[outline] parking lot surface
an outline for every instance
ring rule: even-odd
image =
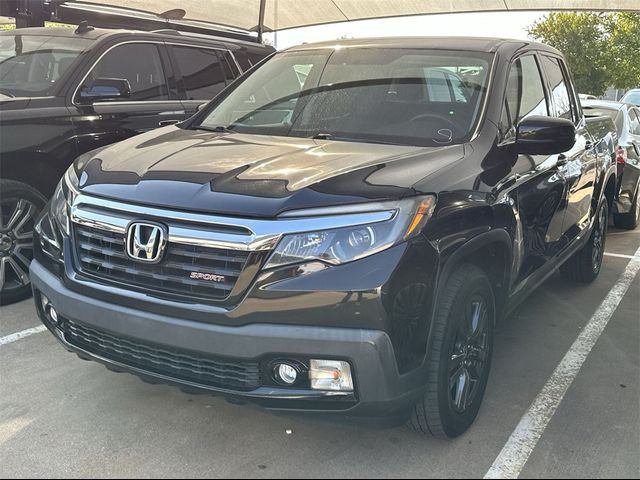
[[[0,346],[0,477],[276,477],[482,477],[487,473],[521,419],[583,329],[588,324],[640,248],[640,230],[629,232],[612,229],[607,241],[607,254],[600,277],[591,286],[568,284],[556,274],[497,328],[494,362],[485,400],[475,425],[460,438],[448,442],[419,436],[404,429],[372,429],[323,423],[273,414],[256,408],[229,404],[223,398],[206,395],[190,396],[172,387],[149,385],[128,374],[116,374],[95,363],[85,362],[66,352],[48,332],[41,332],[16,340],[14,334],[39,325],[31,300],[0,308],[0,337],[11,339]],[[639,477],[640,470],[640,275],[636,275],[568,390],[533,449],[521,473],[521,477]]]

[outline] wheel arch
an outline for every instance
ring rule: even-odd
[[[34,188],[47,198],[51,196],[59,179],[62,174],[54,166],[56,163],[54,158],[48,155],[38,152],[26,153],[22,152],[19,154],[3,154],[0,163],[0,168],[1,178],[21,182]]]
[[[433,314],[437,305],[439,293],[446,284],[448,279],[458,266],[467,263],[477,266],[485,272],[491,281],[496,301],[496,310],[500,315],[508,298],[511,279],[513,252],[513,239],[505,229],[497,228],[476,236],[464,243],[449,255],[441,265],[436,288],[436,295],[433,304]]]

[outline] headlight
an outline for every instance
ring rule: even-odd
[[[435,197],[427,196],[393,202],[387,202],[374,205],[360,205],[356,207],[360,212],[367,208],[373,208],[368,211],[392,211],[393,214],[389,220],[361,225],[286,235],[280,241],[265,268],[270,268],[307,261],[317,260],[336,265],[359,259],[381,251],[410,238],[420,232],[421,228],[430,216],[435,205]],[[298,218],[309,216],[309,222],[311,226],[315,219],[322,218],[325,222],[328,217],[319,215],[323,210],[292,212]],[[324,211],[338,211],[333,208]]]
[[[73,164],[67,171],[59,183],[51,200],[50,211],[51,215],[59,227],[65,235],[69,236],[70,232],[69,207],[78,193],[78,179]]]

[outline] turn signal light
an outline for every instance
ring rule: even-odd
[[[352,375],[349,363],[343,361],[321,360],[317,360],[311,359],[310,364],[309,378],[312,390],[341,391],[352,392],[354,388]]]

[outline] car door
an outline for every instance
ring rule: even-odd
[[[593,144],[592,138],[586,128],[586,122],[578,103],[564,63],[560,58],[542,54],[541,61],[547,81],[553,116],[572,120],[576,126],[576,143],[572,149],[559,155],[558,162],[560,166],[559,173],[567,181],[568,194],[563,221],[562,231],[569,243],[583,233],[590,226],[592,204],[598,164],[597,145]]]
[[[168,57],[161,42],[146,42],[137,41],[120,43],[107,48],[87,72],[73,93],[71,109],[80,153],[125,139],[150,130],[175,123],[185,118],[184,107],[167,80],[171,75]],[[83,100],[82,92],[90,90],[94,84],[105,79],[126,80],[130,88],[129,98],[124,98],[87,101]]]
[[[228,52],[222,47],[218,48],[181,44],[169,44],[172,61],[175,67],[177,83],[186,117],[195,113],[200,106],[214,98],[230,83],[238,76],[239,72],[235,63],[231,64],[227,61],[226,55]]]
[[[511,162],[511,173],[516,185],[510,199],[519,223],[516,227],[516,248],[514,252],[514,263],[515,293],[528,283],[528,279],[535,278],[535,273],[563,248],[562,225],[564,213],[562,209],[567,194],[566,181],[559,173],[557,163],[558,155],[530,155],[520,154],[504,160]],[[500,126],[503,144],[507,144],[515,140],[517,125],[526,117],[535,115],[546,116],[550,115],[550,107],[538,60],[535,53],[528,53],[514,60],[510,67],[506,94]]]

